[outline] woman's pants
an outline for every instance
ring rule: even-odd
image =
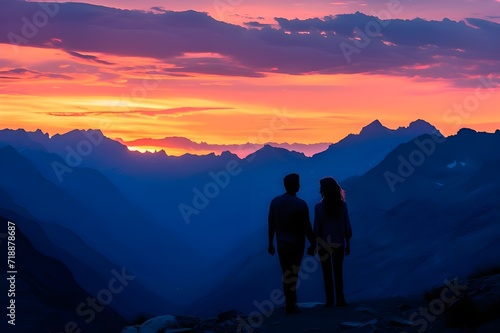
[[[334,305],[334,282],[335,284],[335,292],[337,295],[337,304],[345,303],[343,288],[343,265],[345,249],[343,246],[334,249],[330,248],[329,251],[320,246],[318,250],[318,254],[320,258],[323,274],[326,298],[326,304],[330,305]]]

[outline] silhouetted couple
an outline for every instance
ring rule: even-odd
[[[296,312],[297,295],[296,291],[301,263],[305,248],[305,238],[309,240],[310,246],[307,251],[309,255],[315,255],[317,249],[321,264],[324,281],[327,307],[333,306],[336,294],[336,306],[346,306],[343,290],[343,275],[342,271],[344,256],[350,254],[350,240],[352,232],[343,190],[333,178],[325,178],[320,181],[320,192],[323,200],[315,206],[314,219],[314,232],[311,226],[308,206],[305,201],[295,196],[300,187],[299,174],[289,174],[284,178],[285,194],[275,197],[270,204],[268,223],[269,253],[274,256],[275,250],[273,243],[276,234],[278,253],[282,274],[286,313],[290,314]]]

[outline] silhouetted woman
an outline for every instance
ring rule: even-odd
[[[352,236],[352,231],[345,199],[345,193],[338,183],[331,176],[320,180],[320,192],[322,196],[322,201],[315,206],[314,231],[318,240],[318,252],[321,262],[324,280],[326,299],[326,306],[330,307],[334,305],[334,283],[335,281],[336,306],[346,306],[343,289],[343,265],[344,255],[350,255],[350,239]]]

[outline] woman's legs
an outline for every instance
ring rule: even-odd
[[[344,256],[345,250],[343,246],[334,250],[331,256],[333,263],[333,269],[335,281],[335,290],[337,298],[336,306],[342,306],[346,305],[343,288],[343,266]]]
[[[331,254],[321,247],[318,248],[318,254],[320,258],[323,275],[325,291],[326,299],[326,305],[331,307],[334,303],[334,289],[333,285],[332,266],[332,258]]]

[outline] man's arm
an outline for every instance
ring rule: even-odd
[[[311,225],[309,211],[307,204],[304,201],[304,215],[303,219],[304,227],[305,234],[311,246],[311,248],[316,248],[316,237]]]
[[[275,249],[273,244],[275,232],[276,230],[276,223],[274,218],[273,209],[273,204],[272,201],[269,209],[268,220],[268,244],[269,242],[268,249],[268,253],[272,255],[276,254],[275,253]]]
[[[320,233],[320,228],[318,216],[318,211],[317,206],[315,206],[314,213],[314,219],[313,230],[315,234],[316,237],[319,237]]]

